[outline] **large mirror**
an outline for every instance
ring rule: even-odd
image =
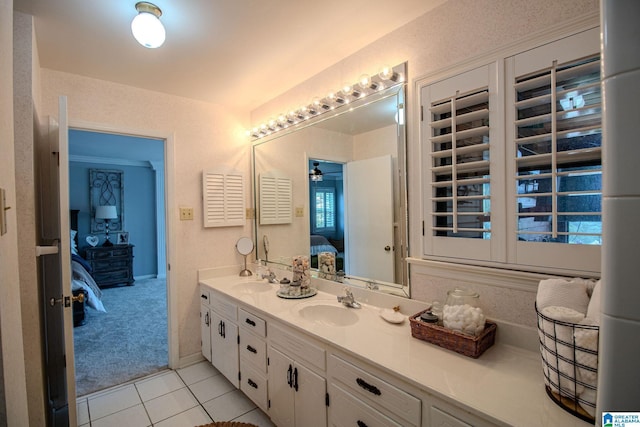
[[[256,206],[256,256],[260,260],[288,267],[294,255],[306,255],[310,257],[312,268],[318,268],[318,257],[322,261],[328,251],[335,260],[336,275],[319,274],[321,277],[409,297],[408,273],[404,260],[407,256],[406,152],[405,113],[405,84],[398,85],[343,106],[289,130],[257,140],[253,147],[255,200]]]

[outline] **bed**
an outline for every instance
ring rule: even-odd
[[[339,271],[344,269],[344,257],[343,250],[339,250],[338,247],[342,248],[342,244],[340,240],[333,240],[331,241],[327,238],[321,235],[310,235],[310,244],[311,266],[313,268],[318,268],[318,254],[322,252],[333,252],[336,256],[336,269]]]
[[[74,302],[73,307],[74,326],[79,326],[85,324],[85,310],[87,306],[102,312],[106,312],[103,304],[101,300],[102,293],[91,274],[91,268],[87,262],[78,254],[78,210],[70,210],[70,222],[71,228],[70,232],[71,252],[71,272],[72,280],[71,287],[74,297],[84,292],[85,301],[82,303]]]

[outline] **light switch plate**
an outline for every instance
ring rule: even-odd
[[[189,220],[193,220],[193,208],[187,207],[180,207],[180,220],[182,221]]]
[[[246,219],[255,219],[255,217],[256,213],[254,208],[246,208]]]

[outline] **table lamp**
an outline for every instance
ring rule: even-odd
[[[117,213],[116,206],[110,205],[105,205],[103,206],[97,206],[96,211],[95,218],[104,220],[105,226],[105,241],[102,246],[113,246],[113,244],[109,239],[109,224],[112,219],[117,219]]]

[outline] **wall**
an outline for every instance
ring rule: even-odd
[[[244,132],[248,125],[242,112],[231,112],[220,106],[47,69],[42,69],[42,113],[57,116],[57,97],[67,95],[70,122],[114,128],[120,128],[159,133],[173,136],[174,152],[168,152],[166,157],[168,172],[166,179],[169,195],[167,202],[167,220],[170,231],[167,242],[171,269],[168,274],[171,290],[172,304],[176,304],[177,316],[172,319],[172,329],[177,327],[180,359],[200,353],[199,314],[199,296],[197,284],[197,269],[241,265],[242,257],[233,249],[239,237],[252,235],[250,219],[244,227],[203,228],[201,170],[223,164],[245,171],[249,181],[250,151]],[[194,207],[194,221],[177,221],[179,206]]]
[[[34,30],[33,20],[31,16],[17,12],[14,15],[14,95],[16,186],[16,207],[18,232],[20,236],[18,243],[21,294],[30,296],[21,300],[24,348],[26,363],[27,394],[30,417],[30,425],[43,425],[45,418],[45,401],[43,393],[44,376],[42,355],[43,349],[41,334],[42,321],[41,316],[42,299],[38,283],[38,266],[35,251],[38,231],[35,219],[38,206],[35,190],[36,186],[34,138],[36,123],[35,117],[39,88],[38,70],[39,66]]]
[[[119,170],[123,171],[124,197],[124,219],[123,230],[129,232],[129,243],[135,245],[133,271],[135,276],[155,276],[158,271],[157,261],[156,224],[155,172],[148,167],[142,167],[95,163],[71,162],[69,168],[70,192],[70,209],[78,209],[78,244],[79,254],[83,254],[83,249],[88,246],[86,242],[86,236],[90,234],[99,236],[101,245],[104,240],[104,233],[90,233],[91,215],[89,179],[90,169],[98,169]],[[117,243],[117,232],[110,232],[110,242]]]
[[[30,425],[28,413],[25,366],[28,362],[25,358],[22,333],[23,325],[20,301],[20,276],[18,262],[18,236],[16,202],[16,185],[15,178],[16,164],[14,154],[14,128],[13,81],[14,77],[13,44],[13,0],[0,0],[0,94],[0,153],[0,188],[6,189],[6,205],[12,207],[6,212],[7,222],[7,233],[0,236],[0,270],[2,274],[0,280],[0,351],[1,355],[0,396],[0,425]]]
[[[408,155],[408,183],[410,247],[420,247],[420,161],[418,148],[419,110],[413,84],[418,78],[456,64],[509,43],[526,37],[580,16],[592,16],[598,13],[600,3],[596,0],[544,0],[533,2],[522,0],[503,2],[491,0],[451,0],[371,44],[251,112],[251,125],[255,126],[282,111],[289,111],[291,106],[302,105],[313,97],[341,87],[345,81],[355,82],[362,73],[373,73],[384,64],[394,65],[407,61],[409,77],[407,105]],[[538,275],[528,274],[516,279],[512,283],[498,272],[480,284],[471,275],[463,276],[454,272],[434,273],[434,269],[419,267],[411,269],[411,290],[413,298],[427,301],[445,298],[445,291],[459,284],[476,288],[480,293],[488,316],[532,330],[535,324],[534,302]]]

